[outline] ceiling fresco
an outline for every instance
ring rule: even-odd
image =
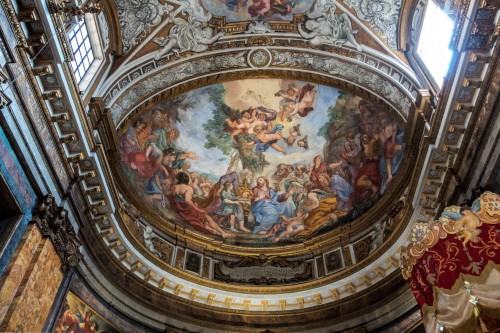
[[[210,85],[175,97],[159,103],[151,109],[129,120],[120,133],[120,151],[123,163],[123,169],[129,184],[149,207],[153,207],[167,219],[182,227],[222,240],[228,244],[261,247],[298,243],[355,220],[370,208],[390,187],[402,161],[404,147],[402,126],[384,110],[354,95],[332,87],[294,80],[274,79],[248,79]]]
[[[312,7],[313,0],[299,0],[295,1],[285,0],[227,0],[223,1],[217,0],[202,0],[203,6],[214,15],[219,16],[224,16],[227,22],[237,22],[251,20],[277,20],[290,21],[294,14],[303,14]]]

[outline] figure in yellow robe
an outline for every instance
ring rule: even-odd
[[[301,232],[296,235],[297,238],[304,237],[308,237],[326,223],[330,221],[335,221],[339,218],[344,216],[348,213],[337,209],[337,200],[334,196],[333,198],[328,198],[321,201],[318,207],[312,210],[307,218],[304,223],[305,230]]]

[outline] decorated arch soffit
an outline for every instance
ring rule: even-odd
[[[122,209],[115,219],[99,221],[96,227],[124,268],[144,280],[146,285],[197,303],[227,307],[227,297],[241,298],[242,302],[231,303],[230,309],[258,311],[299,309],[329,303],[356,293],[383,279],[397,269],[396,241],[410,212],[407,208],[405,190],[411,170],[408,166],[408,143],[419,86],[413,74],[394,51],[400,2],[383,0],[374,5],[367,1],[285,1],[267,8],[265,2],[237,1],[233,2],[140,0],[136,1],[116,1],[125,56],[97,94],[110,111],[112,124],[116,131],[118,155],[110,159],[119,190]],[[359,158],[372,165],[371,171],[356,164]],[[191,183],[189,194],[175,183]],[[196,203],[197,209],[186,203],[186,195]],[[388,254],[378,257],[373,252]]]

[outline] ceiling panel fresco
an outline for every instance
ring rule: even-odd
[[[364,214],[389,188],[401,165],[404,148],[402,126],[384,110],[352,94],[332,87],[294,80],[274,79],[248,79],[210,85],[175,97],[157,104],[152,109],[130,119],[120,134],[120,150],[125,174],[129,185],[148,207],[153,208],[165,218],[181,227],[239,246],[262,247],[300,243],[350,222]]]
[[[292,20],[294,14],[303,14],[311,8],[313,0],[299,0],[295,1],[285,0],[262,0],[227,0],[223,1],[213,0],[202,0],[203,5],[208,11],[217,16],[224,16],[227,22],[238,22],[252,20],[279,20],[288,21]]]

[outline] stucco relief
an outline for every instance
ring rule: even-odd
[[[254,22],[250,23],[247,29],[246,33],[249,34],[256,33],[254,34],[268,33],[272,33],[276,32],[274,31],[269,23],[265,21],[252,21]]]
[[[399,13],[401,6],[401,0],[383,0],[379,1],[365,0],[344,0],[345,4],[354,9],[359,19],[360,19],[368,23],[378,33],[384,38],[391,47],[396,48],[397,46],[397,26],[399,18]]]
[[[168,4],[162,4],[157,0],[129,0],[115,1],[118,11],[119,20],[122,33],[123,51],[126,53],[131,50],[134,46],[138,44],[141,39],[147,36],[147,34],[151,32],[152,27],[156,26],[162,21],[163,17],[171,12],[175,8]]]
[[[113,120],[116,124],[122,117],[124,111],[130,109],[139,100],[154,93],[172,85],[173,84],[195,76],[217,70],[247,67],[244,55],[245,51],[237,54],[231,54],[223,55],[208,59],[200,59],[180,64],[173,69],[168,71],[162,71],[142,81],[132,89],[131,89],[116,103],[111,107]]]
[[[177,17],[172,19],[167,20],[175,24],[169,31],[168,36],[164,37],[157,37],[152,40],[162,48],[155,53],[155,61],[165,57],[172,52],[177,55],[180,53],[191,51],[198,52],[202,52],[207,50],[208,46],[216,41],[225,34],[221,31],[215,34],[212,28],[208,27],[206,22],[199,21],[196,17],[189,17],[187,20],[182,18]]]
[[[277,256],[268,257],[264,255],[256,257],[246,257],[237,261],[228,261],[224,260],[220,262],[216,263],[214,274],[215,280],[230,283],[250,283],[258,285],[266,285],[299,282],[303,282],[313,278],[313,270],[311,262],[306,262],[302,260],[291,261]]]
[[[413,84],[409,84],[407,88],[398,82],[391,83],[380,73],[376,73],[377,69],[371,70],[360,68],[357,64],[321,55],[316,55],[299,52],[283,52],[279,50],[270,50],[274,58],[267,69],[288,67],[299,68],[323,72],[363,87],[384,98],[395,106],[404,118],[408,117],[414,97],[415,89]],[[218,55],[209,58],[197,59],[168,67],[169,71],[163,70],[143,80],[127,90],[113,102],[109,101],[114,123],[118,125],[125,117],[128,112],[144,99],[173,85],[202,75],[224,71],[232,71],[252,67],[246,62],[247,52],[243,52]],[[409,80],[400,74],[395,69],[391,69],[391,80],[396,80],[405,83]],[[121,93],[118,90],[112,92],[113,97]],[[380,62],[381,70],[385,65]]]
[[[312,45],[330,45],[336,47],[341,47],[347,42],[353,45],[358,51],[362,51],[363,47],[357,42],[354,36],[358,31],[353,28],[350,19],[346,13],[335,13],[336,7],[335,3],[331,0],[322,0],[316,2],[314,9],[307,14],[308,19],[305,23],[305,31],[300,23],[297,27],[300,35],[304,38],[308,39]]]
[[[169,1],[162,4],[157,0],[126,0],[116,2],[122,32],[123,50],[126,54],[151,32],[153,27],[158,26],[166,16],[175,24],[168,36],[155,38],[157,42],[163,49],[157,53],[156,59],[160,59],[170,51],[194,51],[198,52],[205,51],[208,45],[214,42],[223,35],[216,34],[206,24],[213,16],[196,0]],[[305,23],[305,27],[299,24],[298,29],[301,36],[311,41],[313,45],[325,44],[339,47],[348,42],[361,51],[362,47],[356,40],[355,36],[359,30],[352,28],[351,20],[346,13],[336,13],[338,1],[332,0],[320,0],[314,6],[306,15],[308,19]],[[396,48],[396,33],[401,0],[387,0],[375,2],[364,0],[346,0],[345,4],[354,9],[359,18],[367,23],[386,40],[390,46]],[[173,20],[179,14],[183,14],[184,18],[178,17]]]
[[[203,45],[208,43],[208,40],[214,36],[210,33],[211,29],[206,27],[206,23],[213,17],[199,4],[198,0],[192,0],[170,1],[163,4],[156,0],[126,0],[124,1],[115,1],[117,6],[119,19],[122,32],[123,52],[127,53],[151,32],[153,27],[158,26],[162,21],[164,17],[168,15],[170,20],[179,14],[189,16],[188,21],[179,17],[173,23],[179,28],[171,28],[175,30],[169,35],[170,39],[165,42],[175,39],[177,41],[181,51],[188,50],[201,51],[194,46],[188,47],[185,42]],[[171,44],[168,51],[174,46]]]
[[[102,12],[98,15],[98,19],[99,27],[100,29],[103,42],[104,42],[103,49],[106,49],[108,46],[110,41],[109,32],[109,28],[107,24],[105,16],[103,12]]]

